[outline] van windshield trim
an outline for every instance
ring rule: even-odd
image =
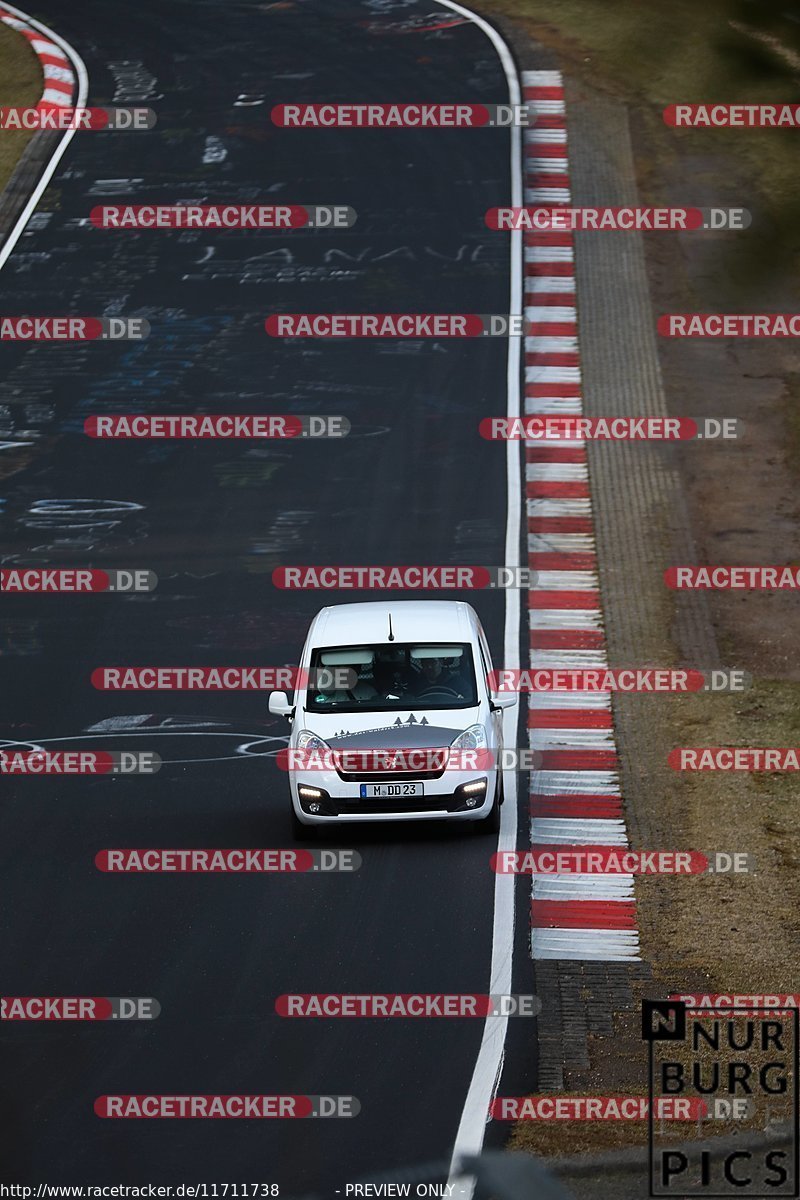
[[[475,667],[474,648],[470,642],[415,638],[407,642],[354,643],[314,647],[310,654],[309,673],[313,679],[317,670],[324,670],[322,655],[333,655],[343,663],[348,650],[353,651],[357,680],[352,689],[326,692],[310,686],[305,698],[304,711],[316,714],[331,712],[341,713],[410,711],[421,712],[476,708],[480,703]],[[426,650],[453,651],[450,655],[425,654]]]

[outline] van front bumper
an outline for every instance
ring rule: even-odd
[[[492,808],[496,787],[496,772],[479,776],[469,776],[457,771],[458,782],[444,774],[440,779],[420,781],[424,789],[424,796],[404,798],[361,798],[359,783],[345,783],[337,778],[333,786],[325,786],[331,779],[310,778],[305,772],[290,783],[293,806],[300,820],[307,824],[319,824],[349,822],[367,822],[439,819],[474,820],[486,817]],[[405,777],[400,781],[387,776],[383,783],[416,782]]]

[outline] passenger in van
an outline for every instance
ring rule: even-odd
[[[375,664],[374,675],[374,684],[380,697],[388,701],[399,700],[408,689],[408,683],[402,663],[382,658],[378,658]]]
[[[317,694],[315,702],[320,707],[337,704],[366,703],[380,696],[374,681],[372,664],[358,664],[351,667],[357,672],[357,680],[351,689],[338,689],[320,690]]]

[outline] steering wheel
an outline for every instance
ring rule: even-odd
[[[433,684],[418,693],[418,697],[423,697],[430,698],[431,696],[438,695],[448,697],[460,697],[460,693],[456,689],[440,684]]]

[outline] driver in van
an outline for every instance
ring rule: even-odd
[[[412,685],[412,689],[415,695],[419,697],[439,691],[454,693],[460,698],[464,698],[465,690],[465,685],[463,677],[459,670],[450,666],[446,660],[436,657],[424,657],[419,660],[420,666],[420,673]],[[455,661],[460,665],[460,659]]]

